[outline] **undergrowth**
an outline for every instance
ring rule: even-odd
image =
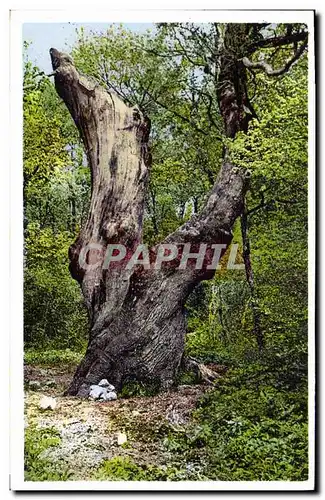
[[[67,465],[63,462],[56,462],[54,463],[43,456],[48,448],[58,446],[61,440],[59,432],[54,428],[39,429],[35,426],[30,426],[25,430],[24,459],[25,481],[65,481],[69,479],[71,475],[71,471],[68,470]]]
[[[55,366],[59,364],[66,365],[76,364],[80,362],[83,356],[83,352],[77,352],[73,350],[69,349],[50,349],[42,350],[30,349],[26,349],[24,353],[24,360],[25,364],[32,365],[40,365]]]
[[[195,413],[193,423],[183,432],[170,432],[164,441],[166,448],[173,453],[175,461],[179,457],[187,463],[205,463],[203,474],[211,480],[234,481],[271,481],[302,481],[308,479],[308,456],[307,391],[300,388],[288,390],[284,377],[279,373],[270,373],[263,364],[258,365],[254,364],[232,370],[223,380],[219,381],[217,387],[202,398]]]
[[[140,465],[135,463],[131,458],[127,457],[118,456],[112,459],[104,461],[97,471],[96,476],[96,480],[131,481],[155,481],[178,480],[182,480],[183,472],[174,467],[159,467],[155,465]]]

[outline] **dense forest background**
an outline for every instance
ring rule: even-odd
[[[214,363],[224,367],[225,373],[200,401],[190,428],[185,433],[167,432],[166,445],[183,460],[205,460],[204,478],[224,480],[304,480],[308,478],[307,375],[307,316],[308,278],[307,274],[308,72],[307,52],[280,78],[271,78],[262,72],[250,72],[247,87],[256,118],[251,121],[248,135],[238,134],[234,141],[225,140],[214,88],[214,62],[210,58],[214,37],[214,25],[178,25],[168,24],[144,33],[135,33],[122,26],[112,26],[107,33],[87,33],[81,28],[71,54],[77,68],[116,93],[128,104],[137,106],[152,119],[151,150],[153,160],[146,204],[144,242],[151,245],[161,240],[199,210],[221,166],[223,148],[227,146],[234,163],[249,166],[252,181],[246,199],[246,219],[254,283],[248,283],[245,270],[227,270],[228,250],[214,279],[203,283],[192,294],[187,304],[188,328],[186,350],[188,355],[203,363]],[[25,41],[24,72],[24,306],[25,362],[31,365],[59,365],[78,362],[87,345],[88,321],[79,286],[70,276],[68,268],[68,250],[87,215],[90,197],[90,173],[77,130],[65,106],[58,96],[50,77],[43,74],[27,57]],[[274,51],[273,64],[281,67],[288,56],[288,49]],[[237,220],[233,242],[243,250],[241,221]],[[263,342],[262,350],[256,339],[256,310]],[[181,384],[197,383],[185,372],[179,375]],[[144,394],[144,388],[134,388],[131,395]],[[282,24],[271,28],[280,34],[285,28]],[[136,479],[136,470],[127,479]]]

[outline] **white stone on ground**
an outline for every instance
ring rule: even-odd
[[[109,382],[105,379],[104,379],[100,381],[98,385],[91,385],[90,387],[89,398],[95,400],[108,401],[115,400],[117,399],[117,395],[114,389],[115,389],[113,385],[109,384]]]
[[[117,398],[117,394],[113,391],[109,391],[111,392],[105,392],[107,393],[103,396],[102,396],[104,400],[109,401],[118,399]]]
[[[92,385],[90,388],[89,397],[91,399],[97,400],[98,399],[102,396],[104,392],[104,388],[101,387],[96,385]]]
[[[115,391],[115,387],[111,384],[109,383],[107,379],[102,379],[98,384],[98,386],[105,387],[106,387],[108,391]]]
[[[127,436],[126,434],[122,432],[118,432],[117,435],[117,444],[120,446],[127,442]]]
[[[50,397],[46,396],[42,396],[39,403],[39,407],[44,410],[49,409],[53,410],[56,408],[57,404],[55,398]]]

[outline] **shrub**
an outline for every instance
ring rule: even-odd
[[[308,479],[308,456],[307,393],[303,385],[295,391],[280,390],[263,379],[263,366],[249,366],[234,370],[223,381],[219,381],[217,388],[204,396],[194,415],[195,422],[183,433],[170,433],[164,442],[167,449],[175,455],[179,454],[187,462],[197,462],[206,463],[203,472],[206,477],[213,480],[235,481],[244,480],[302,481]],[[269,379],[276,380],[276,375],[268,372]]]

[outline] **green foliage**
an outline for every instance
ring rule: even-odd
[[[288,481],[302,481],[308,479],[308,458],[307,391],[304,385],[288,392],[283,373],[272,372],[269,365],[257,364],[246,365],[231,372],[227,378],[218,384],[217,388],[204,397],[195,415],[195,424],[183,433],[170,433],[165,442],[166,448],[174,453],[184,455],[187,462],[205,464],[203,474],[211,480],[236,481],[246,480],[261,481],[277,480]],[[278,378],[279,388],[271,384]]]
[[[87,315],[82,303],[82,298],[78,285],[69,275],[68,266],[68,248],[74,239],[88,209],[90,180],[89,173],[82,164],[83,158],[76,130],[66,108],[58,96],[51,82],[25,58],[24,71],[24,234],[25,238],[24,253],[24,330],[26,346],[39,348],[60,343],[60,347],[74,347],[78,350],[84,345],[87,333]]]
[[[82,302],[82,297],[77,283],[70,277],[67,266],[67,256],[70,239],[68,233],[59,233],[55,235],[51,229],[47,228],[42,230],[35,224],[30,223],[28,229],[28,235],[25,241],[25,246],[27,253],[27,266],[25,270],[24,285],[24,318],[25,340],[30,347],[38,348],[51,345],[55,346],[59,343],[59,348],[81,348],[85,344],[87,333],[87,315]]]
[[[54,173],[62,169],[70,159],[66,148],[67,142],[63,131],[66,127],[70,128],[71,134],[76,135],[71,126],[71,121],[67,111],[57,95],[49,79],[42,74],[41,79],[39,69],[32,64],[26,57],[24,63],[23,126],[23,157],[24,191],[25,201],[32,193],[37,194],[37,190],[42,188]]]
[[[51,462],[42,456],[47,449],[60,445],[60,433],[54,428],[38,428],[34,427],[28,427],[25,431],[25,450],[24,459],[25,481],[65,481],[69,479],[71,474],[64,463],[57,462],[55,463]]]
[[[306,480],[308,476],[308,436],[306,419],[307,411],[307,401],[306,394],[281,392],[269,385],[251,383],[234,388],[232,380],[230,386],[224,386],[211,395],[211,399],[202,404],[203,408],[198,415],[202,422],[207,422],[211,433],[208,440],[209,455],[211,462],[208,472],[223,480],[290,480]],[[243,376],[247,377],[246,369],[241,378],[241,384]]]
[[[193,385],[199,383],[199,382],[198,378],[196,374],[190,371],[186,371],[182,370],[178,373],[178,375],[176,379],[176,384],[179,385]]]
[[[24,362],[29,365],[44,365],[49,366],[53,365],[57,366],[68,365],[74,365],[78,364],[81,360],[83,355],[82,351],[78,352],[72,350],[68,348],[64,349],[49,349],[43,350],[29,349],[25,349],[24,354]]]
[[[119,457],[119,456],[109,460],[104,461],[98,470],[95,478],[99,480],[132,481],[160,481],[183,480],[179,470],[173,467],[159,467],[155,465],[138,465],[133,460],[128,457]]]

